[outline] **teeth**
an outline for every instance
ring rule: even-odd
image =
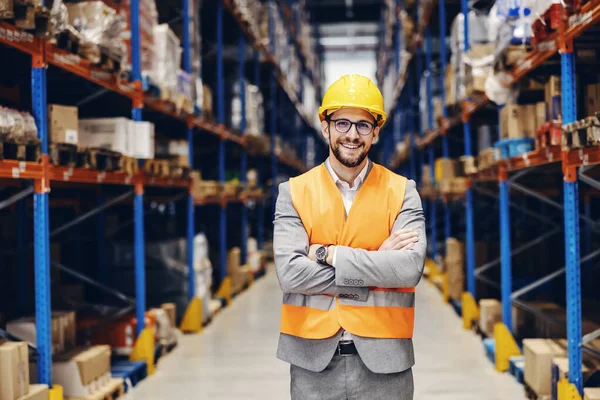
[[[357,149],[359,146],[344,144],[342,144],[342,146],[347,148],[350,149]]]

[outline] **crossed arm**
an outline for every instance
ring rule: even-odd
[[[358,295],[358,301],[365,301],[368,295],[368,287],[398,288],[415,286],[421,278],[425,256],[426,243],[424,219],[421,202],[413,181],[408,181],[402,211],[398,216],[393,227],[391,236],[378,251],[370,251],[342,246],[337,246],[331,249],[331,255],[336,254],[335,266],[319,264],[310,258],[310,248],[308,235],[292,202],[288,183],[280,184],[274,223],[274,247],[276,270],[282,290],[286,293],[299,293],[308,295],[325,294],[337,296],[343,293]],[[414,234],[418,236],[418,241],[413,242]],[[353,284],[360,281],[360,285]]]

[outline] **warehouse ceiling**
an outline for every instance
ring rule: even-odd
[[[306,8],[310,11],[312,18],[312,22],[316,24],[338,23],[351,22],[377,22],[380,20],[382,7],[385,2],[382,0],[307,0]]]

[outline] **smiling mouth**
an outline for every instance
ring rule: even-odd
[[[358,149],[361,146],[357,145],[354,145],[341,143],[341,147],[342,146],[345,148],[352,150]]]

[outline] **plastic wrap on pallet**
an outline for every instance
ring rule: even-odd
[[[101,1],[87,1],[89,2],[71,3],[67,5],[69,17],[69,24],[75,28],[81,35],[84,41],[80,45],[80,53],[94,63],[100,62],[102,47],[110,58],[121,61],[125,55],[126,49],[124,44],[121,40],[121,35],[126,26],[125,19],[113,9],[105,4]]]
[[[213,268],[209,256],[209,246],[207,238],[204,233],[198,233],[194,239],[194,269],[196,276],[196,296],[202,299],[203,311],[203,322],[207,320],[210,316],[210,301],[212,298],[212,291],[211,293]]]
[[[159,86],[176,91],[178,82],[177,72],[180,68],[182,51],[180,41],[176,34],[169,28],[168,24],[160,24],[154,28],[153,32],[154,42],[154,57],[152,78]]]
[[[0,0],[0,19],[10,19],[14,18],[13,1],[11,0]]]
[[[50,16],[48,28],[51,37],[56,35],[66,30],[69,25],[69,15],[67,6],[60,0],[55,0],[52,5],[50,12]]]
[[[34,118],[28,113],[15,110],[8,108],[0,107],[0,135],[9,139],[18,141],[23,140],[33,140],[37,138],[37,127]]]

